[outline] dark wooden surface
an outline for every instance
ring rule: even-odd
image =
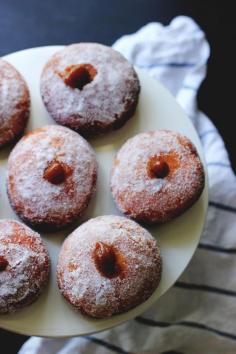
[[[209,62],[208,75],[201,88],[198,97],[200,107],[213,121],[220,131],[226,143],[234,169],[236,169],[236,140],[232,122],[236,120],[235,109],[235,91],[234,87],[236,55],[235,47],[236,35],[233,6],[233,2],[188,0],[184,1],[174,0],[55,0],[44,1],[23,0],[0,0],[0,56],[19,50],[32,47],[56,44],[65,44],[82,41],[95,41],[110,45],[121,35],[134,32],[143,25],[151,21],[160,21],[167,25],[172,18],[178,15],[187,15],[193,17],[205,31],[211,46],[211,56]],[[6,352],[15,354],[26,337],[0,331],[0,340],[3,348],[8,348]]]

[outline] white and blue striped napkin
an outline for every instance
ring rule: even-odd
[[[182,16],[174,19],[169,26],[165,27],[159,23],[151,23],[145,26],[135,33],[121,38],[114,44],[114,48],[123,53],[133,64],[146,70],[149,74],[163,83],[175,96],[193,122],[199,134],[203,147],[207,164],[209,176],[210,200],[206,226],[198,248],[191,262],[177,283],[151,308],[141,316],[117,327],[93,336],[54,340],[33,337],[26,342],[19,353],[24,354],[105,354],[109,353],[190,354],[236,354],[236,348],[236,179],[229,162],[228,155],[223,142],[217,130],[210,120],[201,112],[197,110],[196,96],[200,85],[206,74],[206,65],[210,50],[204,34],[194,21],[187,17]]]

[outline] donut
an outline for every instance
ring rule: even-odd
[[[33,231],[29,228],[21,223],[13,220],[5,220],[0,220],[0,313],[4,314],[13,312],[35,301],[41,293],[48,280],[49,276],[50,261],[48,252],[39,234]]]
[[[13,208],[20,218],[33,227],[47,231],[51,231],[59,229],[68,225],[77,219],[86,208],[90,200],[96,185],[97,169],[95,154],[89,144],[80,136],[68,128],[54,125],[50,125],[36,129],[23,137],[17,144],[10,154],[8,162],[7,185],[7,189],[10,202]]]
[[[152,223],[162,223],[172,219],[181,214],[195,203],[202,193],[204,186],[204,169],[199,157],[196,149],[190,140],[186,137],[176,132],[165,130],[154,131],[141,133],[129,139],[119,150],[113,162],[110,181],[111,191],[114,199],[118,207],[125,215],[141,222]]]
[[[161,261],[160,252],[156,240],[152,237],[150,233],[133,221],[123,217],[117,216],[110,215],[97,217],[88,221],[75,230],[71,235],[66,238],[60,252],[57,267],[57,281],[60,292],[71,305],[82,313],[92,317],[101,318],[106,317],[125,312],[135,307],[148,299],[157,287],[160,281],[161,275]]]
[[[137,105],[140,88],[138,76],[132,66],[120,53],[109,47],[95,43],[79,43],[67,46],[53,55],[46,64],[41,75],[41,92],[42,98],[47,109],[50,114],[57,123],[68,127],[87,137],[104,133],[121,127],[134,113]]]
[[[0,147],[1,147],[13,141],[19,137],[23,132],[27,123],[29,116],[30,100],[29,91],[27,85],[25,81],[19,72],[10,64],[4,60],[0,59]]]

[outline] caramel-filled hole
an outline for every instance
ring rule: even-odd
[[[66,85],[70,86],[72,88],[76,88],[80,90],[81,90],[85,87],[84,86],[92,82],[95,77],[97,74],[97,70],[90,64],[80,64],[76,65],[72,65],[67,67],[63,72],[59,74],[63,79]]]
[[[105,277],[110,278],[121,276],[125,268],[125,263],[122,254],[111,245],[106,244],[102,242],[97,242],[95,248],[93,252],[93,256],[95,263],[96,267],[101,274]]]
[[[163,159],[155,156],[149,159],[147,166],[147,170],[149,177],[154,178],[165,178],[169,173],[170,169],[168,163]]]
[[[4,271],[8,265],[9,264],[7,260],[4,256],[0,256],[0,271]]]
[[[61,184],[65,181],[68,176],[71,175],[72,171],[70,167],[65,164],[60,162],[56,160],[53,160],[53,161],[49,163],[47,167],[44,171],[44,173],[43,177],[49,182],[56,185]]]

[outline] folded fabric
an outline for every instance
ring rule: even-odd
[[[204,34],[195,22],[190,18],[182,16],[176,18],[166,27],[159,23],[152,23],[148,24],[132,35],[126,35],[116,41],[113,47],[125,55],[134,65],[143,69],[150,75],[163,83],[172,93],[191,119],[197,130],[203,146],[209,175],[210,201],[206,225],[198,248],[192,260],[182,276],[170,290],[146,312],[137,318],[110,330],[92,336],[69,339],[45,339],[33,337],[25,343],[19,353],[24,354],[79,354],[86,353],[103,354],[116,352],[121,353],[140,353],[158,354],[162,353],[197,354],[236,354],[236,348],[236,224],[236,179],[229,162],[228,155],[218,131],[212,123],[203,113],[198,111],[196,98],[199,87],[206,74],[206,64],[209,56],[210,50]]]

